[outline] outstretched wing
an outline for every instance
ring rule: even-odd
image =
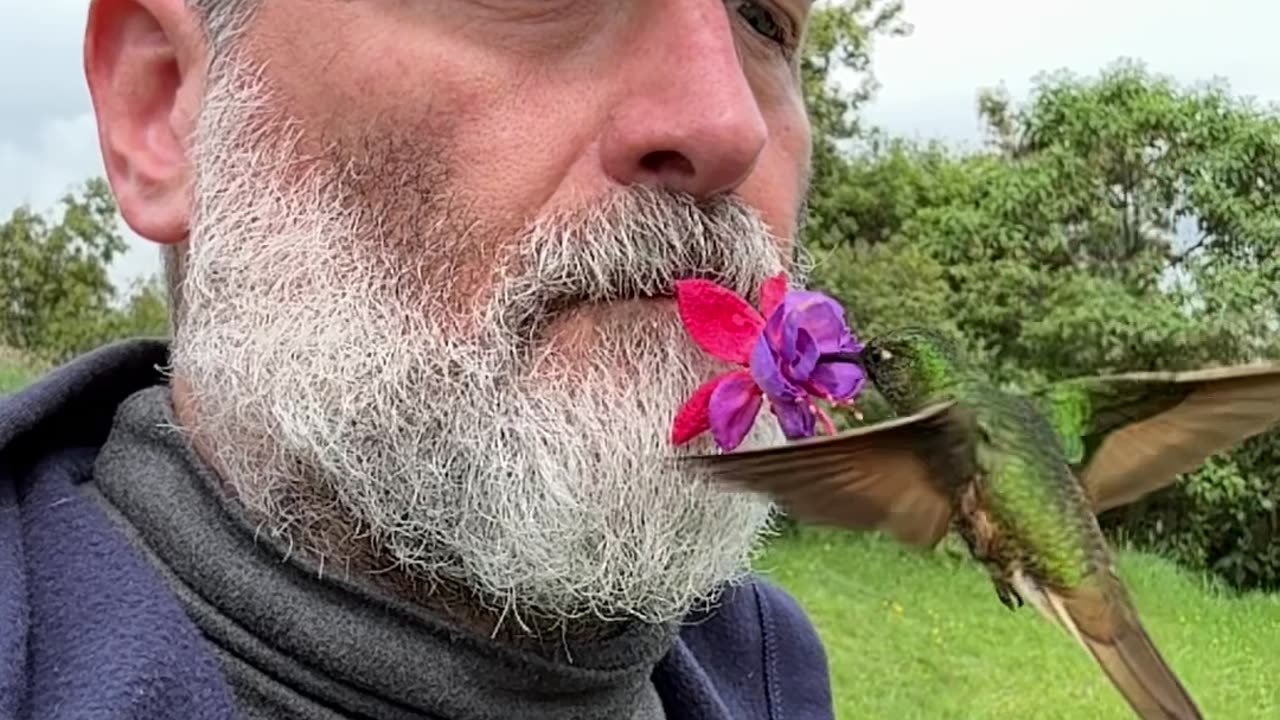
[[[935,405],[913,415],[847,431],[833,436],[807,439],[767,449],[685,457],[681,461],[699,465],[721,482],[769,495],[792,516],[806,521],[864,530],[885,530],[904,543],[931,548],[946,534],[951,516],[951,489],[959,480],[971,478],[975,464],[968,419],[949,402]]]
[[[1179,372],[1146,372],[1074,379],[1054,384],[1032,397],[1057,431],[1082,481],[1094,500],[1096,513],[1127,504],[1171,483],[1177,475],[1197,468],[1204,460],[1280,423],[1280,363],[1265,363]]]

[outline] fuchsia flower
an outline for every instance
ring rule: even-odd
[[[835,404],[848,404],[865,385],[865,374],[858,365],[846,362],[821,362],[820,355],[830,352],[858,352],[863,348],[846,325],[843,308],[831,298],[815,291],[787,290],[786,274],[777,274],[763,284],[759,312],[733,291],[707,280],[687,280],[676,282],[675,293],[681,318],[691,338],[710,355],[743,368],[718,375],[699,386],[674,417],[671,440],[679,446],[709,429],[720,448],[731,450],[739,445],[754,422],[765,396],[788,439],[813,436],[819,418],[829,434],[836,432],[829,416],[812,401],[814,396]]]

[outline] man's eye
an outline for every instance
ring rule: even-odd
[[[788,39],[786,30],[777,20],[773,13],[756,2],[743,2],[738,8],[738,12],[751,27],[765,37],[781,45],[786,45]]]

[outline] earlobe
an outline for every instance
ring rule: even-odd
[[[107,175],[126,223],[138,234],[158,243],[178,243],[186,237],[190,212],[190,165],[186,140],[195,108],[184,105],[198,101],[199,94],[191,91],[192,85],[201,83],[205,51],[198,20],[184,0],[91,0],[85,37],[84,58],[86,76],[97,120],[99,140]]]

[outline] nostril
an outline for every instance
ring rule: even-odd
[[[695,171],[693,164],[686,156],[678,152],[665,150],[650,152],[643,156],[641,160],[641,166],[648,172],[659,175],[673,174],[679,176],[692,176]]]

